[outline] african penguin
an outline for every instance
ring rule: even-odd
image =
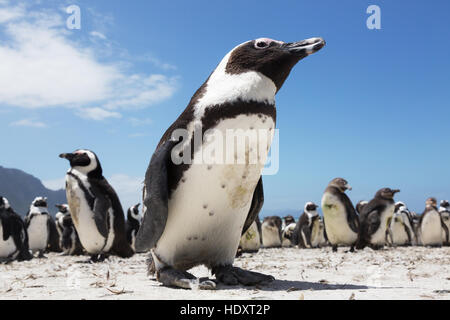
[[[368,203],[368,201],[362,200],[358,202],[355,208],[357,213],[359,214],[357,215],[361,215],[361,213],[363,209]]]
[[[448,200],[441,200],[440,205],[439,212],[445,225],[446,225],[448,230],[450,230],[450,204]],[[443,243],[447,245],[450,245],[450,239],[446,239],[446,235],[445,230],[442,230],[442,233]]]
[[[386,242],[392,245],[396,246],[415,245],[415,237],[412,219],[409,211],[406,206],[403,202],[396,202],[395,205],[393,217],[390,221],[388,228],[388,232]]]
[[[16,259],[20,261],[33,259],[29,251],[28,242],[28,236],[25,225],[21,218],[11,207],[7,198],[0,196],[0,262],[9,262]]]
[[[320,241],[320,218],[317,211],[318,206],[312,202],[307,202],[304,207],[304,211],[300,217],[295,227],[294,234],[294,240],[299,248],[310,248],[317,247]],[[315,247],[312,243],[313,238],[314,236]]]
[[[358,236],[359,226],[359,219],[351,201],[345,193],[346,190],[351,190],[350,186],[346,180],[342,178],[336,178],[331,180],[324,192],[321,203],[322,210],[324,218],[325,230],[327,238],[332,246],[332,250],[336,253],[338,245],[351,246],[350,250],[352,253]]]
[[[83,248],[90,254],[92,262],[102,261],[110,254],[114,254],[124,258],[131,257],[134,253],[126,239],[125,223],[125,219],[122,207],[117,194],[108,182],[103,176],[102,168],[98,158],[95,153],[89,150],[80,149],[70,153],[66,153],[60,154],[60,157],[69,160],[71,168],[67,171],[66,178],[66,193],[71,216]]]
[[[51,227],[50,224],[51,224],[47,205],[47,197],[36,197],[32,202],[29,210],[25,218],[25,224],[27,229],[29,241],[29,248],[33,253],[38,252],[38,257],[42,258],[44,253],[47,249],[49,243]]]
[[[260,218],[256,218],[249,228],[247,230],[241,237],[238,249],[238,257],[242,253],[253,253],[258,252],[261,246],[262,239],[261,238],[261,223],[259,219]]]
[[[64,216],[69,215],[70,215],[70,213],[69,208],[67,204],[57,204],[54,206],[58,208],[58,212],[56,213],[55,218],[56,228],[61,239],[63,232],[64,229],[63,224],[63,220]]]
[[[136,235],[139,229],[141,221],[141,216],[139,210],[140,203],[137,204],[129,208],[127,212],[126,231],[127,241],[135,251],[135,243]]]
[[[266,38],[260,38],[237,46],[226,55],[201,87],[196,92],[185,110],[163,135],[151,159],[145,178],[144,186],[143,221],[136,240],[136,250],[141,251],[152,249],[152,259],[157,278],[164,285],[189,288],[196,283],[195,276],[185,271],[197,265],[206,265],[219,282],[232,285],[240,283],[248,285],[271,281],[273,277],[243,270],[232,266],[241,236],[252,224],[263,204],[263,191],[261,174],[271,143],[275,127],[275,95],[280,89],[295,64],[300,60],[322,48],[325,43],[322,38],[313,38],[293,43],[286,43]],[[246,134],[260,137],[260,141],[251,147],[244,142],[245,147],[236,151],[230,140],[226,145],[226,162],[221,157],[221,140],[227,133],[239,137]],[[200,287],[211,290],[216,284],[209,280],[200,282]],[[259,149],[259,160],[254,154]]]
[[[62,250],[60,246],[60,237],[59,233],[57,229],[56,222],[50,214],[49,215],[48,217],[49,221],[49,229],[50,227],[48,245],[46,251],[49,252],[62,252]]]
[[[386,244],[386,236],[388,225],[394,213],[395,205],[393,198],[396,192],[397,193],[401,191],[397,189],[383,188],[376,192],[374,197],[363,209],[360,216],[360,228],[356,248],[362,250],[365,246],[369,246],[373,249],[380,249]]]
[[[270,216],[264,218],[261,226],[262,234],[261,232],[262,240],[262,246],[265,248],[272,248],[281,247],[282,241],[282,229],[281,231],[282,222],[281,218],[277,216]]]
[[[434,246],[438,247],[442,246],[443,242],[443,231],[445,235],[444,237],[448,240],[449,234],[449,230],[437,208],[437,202],[435,198],[431,197],[426,200],[426,206],[425,210],[421,216],[419,220],[419,231],[422,245],[427,246]]]
[[[63,251],[63,255],[83,255],[83,248],[80,241],[78,234],[73,223],[72,218],[70,214],[65,214],[62,218],[63,233],[61,239],[60,245]]]
[[[317,220],[315,220],[313,226],[311,234],[311,246],[314,248],[318,248],[323,247],[327,245],[327,241],[325,233],[325,229],[323,217],[319,216]]]

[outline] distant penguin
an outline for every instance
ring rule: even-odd
[[[134,253],[126,238],[125,219],[122,207],[117,194],[108,182],[103,176],[101,164],[93,151],[80,149],[72,153],[60,154],[60,157],[68,160],[71,166],[66,175],[66,193],[71,216],[83,247],[91,256],[91,262],[103,261],[110,254],[115,254],[124,258],[131,257]]]
[[[127,212],[126,231],[127,241],[135,251],[135,243],[136,235],[139,229],[141,221],[141,216],[139,211],[139,207],[140,203],[137,204],[129,208]]]
[[[368,201],[362,200],[358,202],[355,208],[357,213],[358,213],[360,216],[363,209],[368,203]]]
[[[74,225],[73,224],[72,218],[70,214],[65,214],[62,218],[63,233],[61,239],[60,245],[63,251],[63,255],[83,255],[83,248],[79,239],[79,237]]]
[[[437,208],[437,202],[435,198],[431,197],[426,200],[426,206],[425,210],[421,216],[419,222],[419,229],[421,241],[422,245],[427,246],[440,247],[444,242],[442,238],[448,239],[449,235],[449,230]],[[443,237],[443,231],[446,236]]]
[[[282,231],[282,247],[289,247],[293,245],[291,237],[296,225],[294,217],[292,215],[288,215],[284,217],[283,216]]]
[[[313,222],[313,226],[311,234],[311,244],[312,248],[318,248],[325,247],[327,244],[327,240],[325,234],[325,229],[324,222],[323,218],[320,216]]]
[[[342,245],[351,247],[349,251],[353,252],[358,235],[359,227],[359,219],[351,201],[345,193],[346,190],[351,190],[350,186],[346,180],[342,178],[334,178],[328,185],[322,197],[321,205],[324,218],[325,230],[327,238],[331,245],[334,252],[337,252],[337,247]]]
[[[296,225],[294,232],[294,237],[295,241],[299,248],[312,248],[319,245],[320,241],[320,218],[317,211],[318,206],[312,202],[307,202],[304,207],[304,211],[300,217]],[[314,237],[314,247],[312,241]]]
[[[269,216],[264,218],[261,226],[262,234],[262,244],[264,248],[270,248],[281,247],[282,235],[282,229],[281,231],[282,222],[281,218],[277,216]]]
[[[55,216],[55,220],[56,228],[60,237],[61,240],[63,232],[64,229],[63,224],[63,220],[64,216],[69,215],[70,215],[70,213],[69,208],[67,204],[57,204],[54,206],[58,208],[58,211]]]
[[[60,246],[60,237],[59,233],[57,229],[56,222],[50,214],[49,215],[49,225],[50,231],[48,245],[46,251],[49,252],[62,252],[62,250]]]
[[[440,205],[439,212],[445,225],[446,225],[448,230],[450,231],[450,204],[448,200],[441,200]],[[450,239],[446,239],[446,234],[444,228],[442,231],[442,235],[443,243],[446,245],[450,245]]]
[[[258,217],[252,224],[242,236],[239,244],[238,251],[238,257],[242,253],[254,253],[258,252],[261,246],[261,223]]]
[[[388,228],[388,232],[386,242],[391,245],[396,246],[415,245],[415,235],[414,231],[412,218],[410,213],[406,206],[403,202],[397,202],[395,205],[394,213],[392,218],[389,223]]]
[[[292,215],[288,215],[284,217],[283,216],[282,230],[284,230],[286,226],[287,226],[293,223],[295,224],[295,220],[293,216]]]
[[[49,213],[48,214],[47,198],[43,197],[36,197],[33,201],[27,214],[25,218],[25,224],[27,229],[29,240],[29,248],[33,253],[38,252],[38,257],[43,257],[49,243],[51,228],[51,223]]]
[[[393,216],[395,208],[395,203],[393,198],[396,192],[397,193],[401,191],[397,189],[383,188],[378,190],[373,199],[364,207],[360,216],[360,227],[356,249],[362,249],[366,246],[369,246],[373,249],[381,249],[386,243],[386,235],[388,226],[388,222]]]
[[[32,255],[30,254],[28,244],[28,236],[25,225],[20,216],[16,213],[14,211],[5,197],[0,196],[0,262],[9,262],[13,260],[23,261],[32,259]]]

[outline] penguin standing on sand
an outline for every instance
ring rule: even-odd
[[[60,252],[62,251],[60,245],[60,237],[59,233],[57,229],[56,222],[51,215],[48,216],[49,220],[49,225],[50,231],[48,244],[46,252]]]
[[[262,241],[261,234],[262,230],[261,229],[261,223],[258,217],[252,224],[242,236],[239,245],[238,249],[237,256],[239,256],[243,253],[254,253],[258,252],[261,246]]]
[[[313,248],[312,239],[314,233],[314,238],[315,246],[317,246],[320,241],[319,237],[320,227],[320,218],[317,211],[318,206],[312,202],[307,202],[304,207],[304,211],[300,217],[296,225],[294,232],[294,241],[298,246],[300,248]]]
[[[73,152],[60,154],[60,157],[68,160],[71,166],[66,175],[66,193],[72,219],[82,245],[87,252],[91,255],[91,262],[103,261],[110,254],[114,254],[124,258],[131,257],[134,253],[126,239],[125,223],[125,219],[122,207],[117,194],[108,182],[103,176],[101,164],[93,151],[80,149]]]
[[[273,277],[232,267],[241,236],[251,225],[258,215],[263,203],[263,189],[261,175],[271,143],[275,126],[275,95],[285,81],[294,65],[303,58],[321,49],[325,43],[322,38],[313,38],[293,43],[286,43],[266,38],[261,38],[238,45],[226,55],[205,82],[194,95],[186,109],[164,134],[153,155],[144,181],[144,218],[136,240],[136,249],[141,252],[152,248],[152,259],[158,281],[168,286],[191,288],[198,280],[186,270],[198,265],[206,265],[219,282],[230,285],[242,284],[251,285],[273,280]],[[226,162],[220,159],[221,146],[216,149],[216,161],[207,161],[203,156],[217,141],[214,137],[224,137],[226,133],[243,131],[260,135],[259,148],[247,146],[238,152],[234,148],[227,148]],[[200,287],[204,289],[215,289],[214,281],[200,281]],[[250,161],[245,155],[253,155],[257,148],[260,152],[258,161]],[[195,138],[204,136],[202,142]]]
[[[135,251],[135,243],[136,235],[139,229],[141,221],[141,216],[139,210],[140,203],[138,203],[128,209],[127,214],[126,229],[126,233],[127,241]]]
[[[410,213],[406,206],[403,202],[397,202],[395,205],[394,213],[388,227],[388,232],[386,242],[391,245],[398,246],[415,245],[415,237],[412,218]]]
[[[69,208],[67,204],[57,204],[54,206],[58,208],[58,211],[55,216],[55,220],[56,228],[60,237],[61,240],[62,236],[64,228],[63,223],[63,219],[66,215],[70,215],[70,213]]]
[[[63,216],[62,220],[63,232],[61,239],[61,247],[63,251],[63,255],[83,255],[83,248],[79,239],[79,237],[74,225],[72,218],[70,214]]]
[[[439,212],[445,225],[446,225],[448,230],[450,231],[450,204],[448,200],[441,200],[439,210]],[[442,235],[443,243],[446,245],[450,245],[450,239],[446,239],[446,234],[444,228],[442,231]]]
[[[275,216],[264,217],[261,228],[262,230],[261,236],[262,234],[262,244],[264,248],[272,248],[281,247],[282,243],[282,231],[281,227],[282,223],[281,217]]]
[[[361,215],[362,212],[364,207],[368,204],[368,201],[362,200],[358,202],[355,208],[357,213],[359,214],[357,215]]]
[[[395,205],[393,198],[396,192],[397,193],[401,191],[397,189],[383,188],[378,190],[373,199],[364,207],[360,216],[360,228],[358,236],[358,240],[356,246],[357,249],[362,249],[366,246],[369,246],[373,249],[380,249],[385,245],[387,229],[394,213]]]
[[[16,213],[14,211],[5,197],[0,196],[0,262],[9,262],[16,259],[19,261],[28,260],[32,259],[33,257],[29,251],[28,240],[28,236],[25,225],[20,216]]]
[[[337,247],[341,245],[351,246],[350,251],[354,252],[354,245],[357,239],[359,230],[359,219],[351,201],[345,193],[346,190],[351,190],[350,186],[346,180],[342,178],[334,178],[328,185],[322,197],[321,203],[324,220],[326,236],[332,247],[333,252],[337,252]]]
[[[33,201],[27,214],[25,218],[25,223],[29,239],[29,248],[33,253],[38,252],[38,257],[40,258],[44,257],[44,253],[49,243],[51,227],[51,223],[48,211],[47,198],[43,197],[36,197]]]
[[[449,230],[437,208],[437,199],[431,197],[426,200],[426,207],[424,213],[420,216],[419,223],[419,229],[421,241],[422,245],[427,246],[440,247],[444,243],[448,242],[449,236]]]

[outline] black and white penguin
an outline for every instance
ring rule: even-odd
[[[437,208],[437,199],[431,197],[426,200],[426,207],[424,213],[420,216],[419,223],[419,229],[421,241],[421,245],[427,246],[440,247],[444,243],[448,242],[449,236],[449,230]],[[443,241],[444,238],[448,241]]]
[[[321,205],[324,218],[325,230],[327,238],[331,245],[334,252],[337,252],[337,247],[342,245],[351,247],[350,251],[354,252],[354,245],[357,239],[359,230],[359,219],[351,201],[345,193],[346,190],[351,190],[350,186],[346,180],[342,178],[334,178],[328,185],[322,197]]]
[[[445,225],[446,225],[448,230],[450,230],[450,204],[448,200],[441,200],[439,210],[439,212]],[[450,245],[450,243],[449,239],[446,239],[446,235],[445,230],[442,230],[442,235],[443,243],[446,245]]]
[[[364,200],[362,200],[358,202],[355,208],[357,213],[359,214],[357,215],[361,215],[361,213],[363,209],[368,203],[368,201]]]
[[[19,261],[28,260],[32,259],[32,255],[29,251],[28,242],[28,236],[25,225],[21,218],[11,207],[7,198],[0,196],[0,262],[9,262],[16,259]]]
[[[60,154],[60,157],[68,160],[71,166],[66,175],[66,193],[71,216],[83,248],[91,255],[91,262],[103,261],[110,254],[114,254],[124,258],[131,257],[134,253],[126,238],[125,219],[122,207],[117,194],[102,174],[102,168],[98,158],[93,151],[80,149],[73,152]]]
[[[262,246],[265,248],[274,248],[281,247],[282,243],[282,219],[277,216],[264,217],[261,227]]]
[[[135,243],[136,235],[139,229],[141,222],[141,217],[139,209],[140,203],[138,203],[127,210],[126,232],[127,241],[135,251]]]
[[[38,257],[44,257],[44,253],[47,249],[50,240],[51,224],[47,203],[47,197],[36,197],[32,202],[29,210],[25,218],[25,223],[27,230],[29,241],[29,249],[34,253],[38,252]]]
[[[314,221],[312,230],[311,235],[311,246],[314,248],[319,248],[327,246],[327,240],[325,232],[325,227],[323,217],[319,216],[317,220]]]
[[[63,223],[63,219],[66,215],[70,215],[70,213],[69,208],[67,204],[57,204],[54,206],[58,208],[58,212],[56,213],[55,218],[56,228],[60,237],[60,239],[62,238],[63,230],[64,230]]]
[[[374,197],[363,209],[360,216],[360,228],[358,236],[358,240],[356,246],[357,249],[362,249],[366,246],[369,246],[373,249],[381,249],[386,243],[386,235],[389,221],[391,220],[395,209],[395,203],[393,198],[396,192],[397,193],[401,191],[397,189],[383,188],[378,190]]]
[[[63,233],[61,239],[60,245],[63,251],[63,255],[83,255],[84,251],[82,246],[77,232],[73,223],[72,218],[70,214],[65,214],[62,219]]]
[[[238,249],[237,256],[239,256],[243,253],[254,253],[258,252],[261,246],[262,242],[261,234],[262,230],[261,223],[258,217],[255,220],[247,230],[241,237]]]
[[[296,225],[295,220],[291,215],[290,215],[283,218],[282,235],[282,247],[290,247],[295,245],[292,238],[294,230]]]
[[[388,232],[386,242],[391,245],[398,246],[415,245],[416,239],[411,214],[406,206],[402,201],[395,203],[394,213],[392,218],[388,224]]]
[[[62,250],[60,246],[60,240],[61,240],[59,232],[58,232],[55,219],[49,214],[49,225],[50,231],[48,245],[46,251],[49,252],[62,252]]]
[[[164,134],[153,155],[144,181],[144,218],[136,240],[136,250],[141,251],[152,249],[152,256],[156,271],[157,279],[165,285],[189,288],[195,283],[194,276],[185,270],[200,264],[208,266],[219,282],[227,284],[255,284],[272,280],[273,277],[243,270],[232,266],[241,236],[252,224],[261,208],[263,201],[263,191],[261,173],[267,157],[275,127],[275,95],[285,81],[294,65],[301,59],[321,49],[325,43],[322,38],[313,38],[293,43],[287,43],[265,38],[242,43],[227,54],[192,98],[186,109]],[[236,133],[240,131],[267,137],[264,143],[256,144],[260,148],[252,148],[245,144],[245,149],[235,153],[235,148],[227,148],[226,161],[220,158],[220,146],[212,162],[203,156],[228,132]],[[253,155],[256,149],[260,151],[258,161],[250,161],[246,155]],[[201,287],[212,289],[216,284],[208,280],[201,283]],[[180,142],[180,138],[184,133],[187,137]]]
[[[310,248],[317,247],[320,242],[320,219],[319,215],[317,211],[318,206],[312,202],[307,202],[304,207],[304,211],[300,217],[296,225],[294,232],[294,241],[298,246],[300,248]],[[314,245],[311,243],[314,237]]]

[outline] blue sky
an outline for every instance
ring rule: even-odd
[[[48,186],[59,187],[68,165],[57,157],[59,153],[85,147],[94,150],[100,158],[106,176],[117,190],[125,207],[140,200],[139,188],[153,150],[165,130],[183,110],[192,95],[227,52],[239,43],[262,36],[289,42],[320,35],[327,41],[327,47],[297,64],[277,96],[277,124],[280,134],[280,169],[276,175],[264,177],[265,199],[263,215],[302,209],[306,201],[319,202],[328,181],[337,176],[345,177],[354,188],[349,194],[353,202],[371,198],[377,189],[387,186],[401,189],[398,199],[406,202],[412,210],[422,211],[426,197],[450,198],[449,142],[450,60],[448,1],[255,1],[41,1],[37,4],[16,1],[0,0],[0,135],[3,139],[0,165],[22,169],[45,181]],[[81,30],[66,29],[66,7],[73,4],[81,8]],[[381,30],[368,30],[366,9],[371,3],[381,7]]]

